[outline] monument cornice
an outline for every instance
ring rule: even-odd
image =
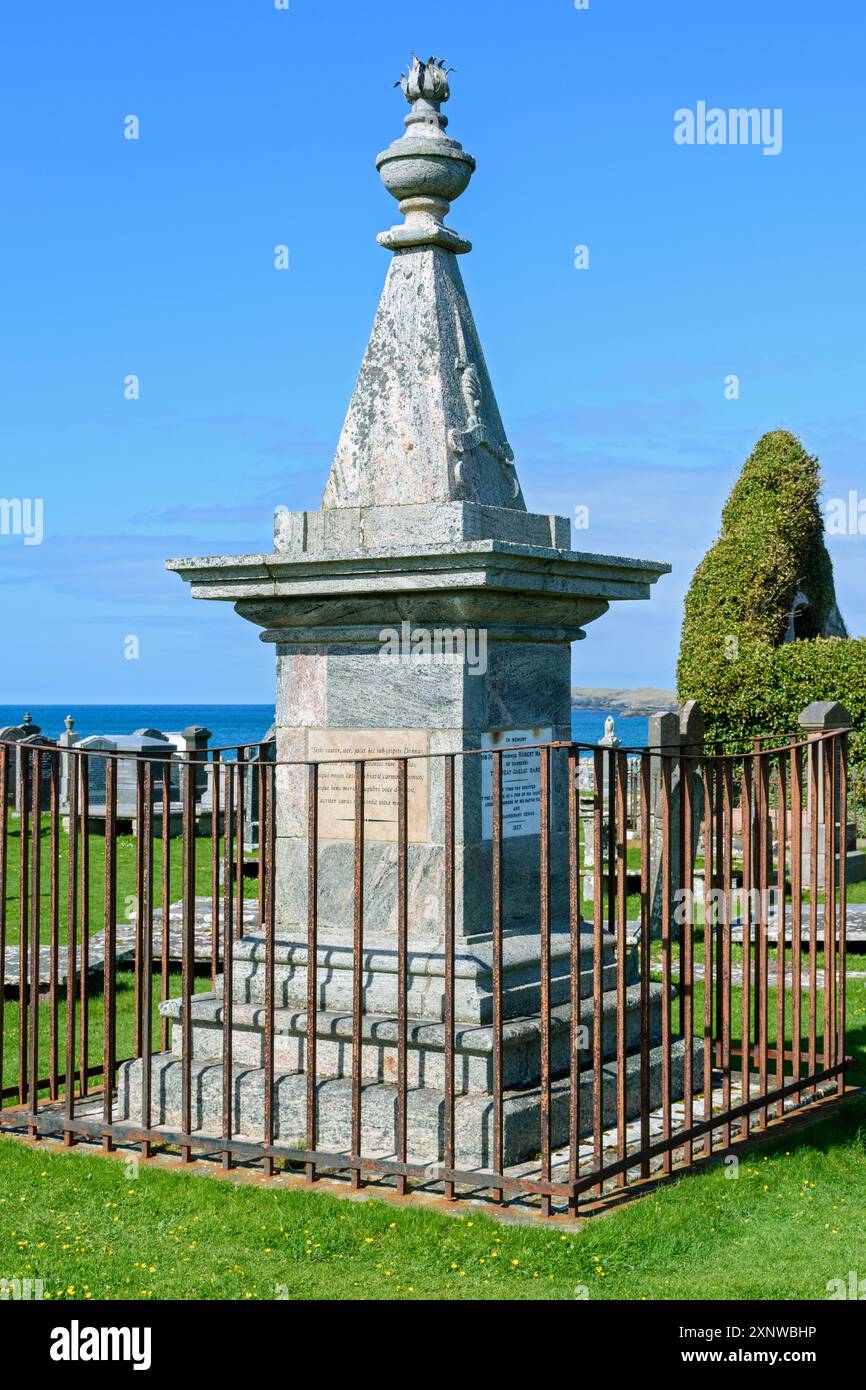
[[[647,599],[651,585],[671,568],[668,563],[526,545],[498,540],[481,540],[406,550],[397,547],[336,553],[329,551],[291,555],[277,553],[173,559],[166,566],[191,585],[192,597],[241,603],[268,600],[283,602],[303,598],[339,602],[346,599],[383,599],[401,594],[459,595],[478,589],[510,595],[522,594],[551,602],[580,599],[598,602],[602,613],[610,600]],[[280,625],[269,618],[266,625]]]

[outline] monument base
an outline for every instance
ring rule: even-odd
[[[541,1055],[539,937],[537,933],[509,932],[503,938],[502,1049],[504,1163],[509,1166],[531,1159],[541,1149]],[[458,944],[455,960],[454,1086],[456,1164],[485,1168],[492,1163],[494,1060],[490,940]],[[406,1053],[407,1143],[411,1162],[425,1166],[440,1164],[444,1153],[445,1082],[444,953],[429,942],[425,950],[411,949],[408,960]],[[395,1154],[398,1136],[398,1039],[396,954],[392,938],[364,944],[364,1011],[361,1021],[362,1149],[365,1158]],[[316,1016],[317,1150],[331,1153],[348,1152],[351,1146],[352,1068],[351,951],[319,942]],[[306,942],[286,939],[274,943],[273,1118],[275,1142],[303,1150],[306,1146],[307,1086]],[[265,1056],[265,940],[253,934],[234,943],[231,1004],[232,1136],[260,1143],[264,1130]],[[224,1033],[229,1013],[220,978],[217,991],[194,996],[191,1006],[191,1131],[218,1140],[222,1131],[224,1098]],[[568,1143],[572,1017],[569,983],[570,935],[561,928],[552,933],[549,1048],[552,1144]],[[151,1124],[177,1130],[182,1122],[183,1000],[166,1000],[160,1012],[172,1022],[172,1050],[152,1058]],[[612,936],[602,937],[601,984],[602,1121],[606,1128],[616,1120],[618,971]],[[580,1136],[591,1134],[596,1079],[594,1069],[593,932],[584,925],[580,941]],[[641,990],[632,955],[625,962],[625,1094],[628,1119],[640,1114]],[[649,984],[650,1105],[661,1103],[662,985]],[[119,1117],[141,1125],[142,1060],[126,1062],[118,1072]],[[683,1047],[675,1043],[670,1068],[675,1094],[682,1077]]]
[[[407,1162],[430,1169],[431,1178],[441,1166],[444,1151],[445,1095],[438,1087],[410,1087],[407,1091]],[[469,1169],[491,1169],[493,1161],[494,1102],[489,1094],[475,1093],[454,1097],[455,1166]],[[507,1167],[526,1161],[540,1153],[541,1093],[537,1087],[503,1092],[503,1165]],[[398,1096],[396,1084],[370,1081],[363,1085],[361,1147],[364,1158],[394,1158],[397,1152]],[[318,1152],[335,1155],[351,1153],[352,1082],[348,1077],[328,1079],[317,1083]],[[222,1128],[223,1070],[221,1062],[204,1059],[191,1062],[191,1131],[198,1139],[209,1137],[218,1148]],[[277,1072],[274,1079],[273,1106],[274,1141],[300,1150],[306,1149],[306,1076],[302,1073]],[[239,1064],[232,1067],[232,1127],[234,1139],[261,1142],[264,1121],[264,1070]],[[152,1060],[152,1126],[178,1130],[181,1122],[182,1059],[165,1052]],[[118,1087],[118,1118],[140,1124],[142,1063],[139,1058],[120,1067]],[[552,1082],[550,1111],[552,1147],[565,1147],[569,1141],[570,1081],[567,1076]],[[641,1114],[640,1055],[634,1052],[625,1057],[626,1119],[631,1120]],[[602,1126],[608,1129],[616,1123],[618,1062],[610,1060],[602,1068]],[[588,1066],[581,1071],[578,1133],[581,1139],[591,1134],[596,1073]],[[662,1047],[656,1044],[650,1051],[649,1108],[659,1108],[662,1100]],[[682,1095],[685,1043],[679,1039],[671,1047],[671,1084],[674,1097]],[[694,1044],[694,1063],[697,1068],[701,1049]]]

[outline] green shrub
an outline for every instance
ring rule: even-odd
[[[698,699],[706,717],[708,738],[730,749],[746,747],[756,735],[795,733],[799,712],[813,700],[837,700],[848,708],[858,732],[852,737],[852,757],[858,764],[866,764],[866,641],[820,637],[835,602],[832,564],[824,543],[824,525],[819,506],[820,476],[818,461],[787,431],[772,431],[761,438],[744,467],[723,510],[721,534],[696,571],[686,598],[677,679],[679,699]],[[797,624],[795,642],[783,643],[798,587],[810,601]]]

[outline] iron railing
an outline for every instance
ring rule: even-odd
[[[176,1148],[182,1157],[295,1168],[311,1181],[326,1173],[396,1186],[537,1203],[547,1215],[727,1149],[787,1113],[845,1088],[846,831],[848,815],[847,732],[837,731],[732,755],[592,748],[555,742],[534,749],[535,807],[528,834],[510,836],[510,751],[434,754],[427,759],[424,831],[409,833],[418,757],[351,760],[336,792],[349,802],[349,838],[335,848],[332,814],[323,832],[323,783],[333,792],[334,765],[276,762],[268,745],[210,752],[204,791],[201,759],[126,755],[0,742],[0,1130],[125,1146]],[[461,963],[476,952],[490,965],[476,981],[477,1017],[467,1015]],[[393,1130],[371,1142],[365,1117],[386,1091],[393,1103]],[[376,776],[378,816],[387,760],[386,832],[372,830],[368,790]],[[420,902],[414,870],[426,852],[438,890]],[[415,1107],[422,1090],[436,1100],[435,1122],[419,1132]],[[462,1162],[463,1129],[475,1124],[480,1157]],[[509,953],[519,940],[537,943],[516,973]],[[579,792],[579,761],[592,759],[592,787]],[[487,775],[489,838],[478,826]],[[288,854],[286,810],[302,856]],[[333,983],[342,942],[344,992]],[[243,1085],[254,1085],[256,1102],[244,1110]],[[283,905],[306,901],[302,920]],[[515,1037],[529,1061],[515,1065]]]

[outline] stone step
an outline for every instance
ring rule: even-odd
[[[515,932],[504,934],[502,946],[502,1005],[504,1018],[521,1018],[540,1010],[539,933]],[[455,1017],[459,1023],[491,1024],[492,1020],[492,942],[487,938],[458,942],[455,953]],[[408,955],[408,1016],[441,1019],[443,1013],[445,958],[441,943],[412,942],[411,933]],[[393,936],[373,936],[364,940],[364,1012],[383,1015],[396,1014],[398,958]],[[319,1009],[339,1013],[352,1011],[354,960],[351,942],[341,936],[329,942],[320,942],[317,951]],[[274,951],[274,997],[277,1007],[301,1009],[306,1008],[307,946],[305,938],[292,941],[276,940]],[[252,932],[234,945],[232,997],[239,1003],[263,1004],[265,995],[265,937]],[[563,928],[551,932],[551,1004],[567,1003],[570,996],[570,934]],[[588,926],[581,927],[581,994],[592,993],[593,932]],[[613,988],[616,982],[615,944],[611,935],[603,933],[603,990]],[[630,983],[636,978],[634,954],[630,947],[627,965],[627,978]]]
[[[431,1178],[443,1158],[445,1097],[441,1089],[428,1087],[407,1090],[407,1141],[409,1162],[431,1166]],[[457,1165],[468,1168],[492,1167],[494,1114],[492,1097],[476,1093],[455,1097],[455,1145]],[[541,1091],[537,1087],[505,1090],[503,1098],[504,1166],[526,1161],[539,1153],[541,1141]],[[364,1157],[393,1157],[397,1144],[397,1088],[393,1083],[370,1081],[362,1087],[361,1151]],[[349,1153],[351,1142],[352,1085],[348,1077],[320,1081],[317,1086],[318,1150],[333,1153]],[[194,1059],[191,1066],[191,1133],[218,1141],[220,1136],[224,1073],[220,1062]],[[293,1148],[305,1148],[306,1075],[282,1072],[275,1075],[273,1094],[274,1139]],[[264,1069],[237,1065],[232,1068],[233,1137],[261,1141],[264,1121]],[[177,1131],[181,1123],[182,1060],[167,1052],[152,1058],[151,1124]],[[124,1063],[118,1071],[117,1120],[128,1121],[132,1130],[145,1122],[141,1112],[142,1059]],[[567,1077],[553,1082],[550,1111],[552,1145],[556,1147],[568,1142],[570,1083]],[[601,1109],[603,1129],[615,1123],[618,1061],[605,1062],[601,1074]],[[596,1074],[589,1067],[580,1073],[578,1132],[582,1138],[591,1133]],[[640,1056],[632,1052],[624,1061],[625,1110],[629,1120],[640,1113]],[[650,1050],[649,1107],[657,1108],[662,1096],[662,1047],[655,1046]],[[679,1039],[671,1047],[671,1083],[674,1099],[681,1095],[685,1046]],[[696,1041],[692,1055],[696,1081],[700,1076],[701,1044]]]
[[[455,1087],[459,1093],[493,1090],[493,1027],[458,1024],[455,1030]],[[509,1087],[536,1084],[541,1073],[541,1024],[538,1016],[503,1022],[503,1084]],[[409,1019],[407,1026],[407,1084],[445,1087],[445,1031],[443,1023]],[[346,1076],[351,1068],[352,1013],[320,1011],[316,1016],[316,1064],[319,1077]],[[398,1063],[396,1016],[364,1016],[362,1022],[362,1076],[372,1080],[396,1080]],[[221,1060],[226,1003],[220,994],[196,995],[192,1005],[192,1057],[197,1060]],[[231,1012],[232,1056],[235,1063],[262,1067],[265,1055],[265,1009],[259,1004],[234,1003]],[[306,1066],[307,1012],[278,1008],[274,1011],[274,1057],[277,1070],[300,1071]],[[568,1071],[570,1005],[558,1005],[550,1011],[550,1055],[553,1075]],[[602,997],[602,1046],[605,1059],[615,1056],[617,1048],[617,991],[609,989]],[[640,986],[635,984],[626,990],[626,1047],[637,1047],[641,1038]],[[173,1021],[172,1054],[182,1056],[182,999],[174,998],[161,1005],[160,1013]],[[653,1043],[661,1037],[662,985],[650,984],[649,1036]],[[582,1000],[579,1023],[586,1030],[581,1051],[587,1061],[592,1057],[593,1021],[592,999]]]

